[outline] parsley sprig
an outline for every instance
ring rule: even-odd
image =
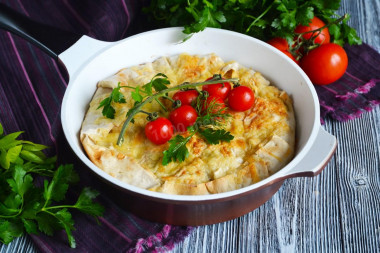
[[[16,132],[5,135],[2,125],[0,123],[0,242],[7,244],[17,237],[22,236],[25,232],[31,234],[38,234],[40,231],[48,235],[53,235],[54,231],[63,229],[66,232],[70,246],[75,248],[76,244],[72,232],[75,228],[73,219],[69,210],[75,209],[95,217],[101,216],[105,209],[99,204],[92,201],[99,193],[89,188],[84,188],[74,204],[62,204],[61,202],[64,200],[70,184],[78,182],[79,178],[74,170],[72,165],[62,165],[56,168],[56,157],[47,157],[43,152],[46,146],[27,141],[17,139],[22,132]],[[45,176],[42,186],[38,186],[35,182],[34,176]]]
[[[188,136],[186,138],[181,135],[177,135],[169,141],[169,148],[163,152],[164,157],[163,155],[162,165],[166,165],[173,161],[173,162],[178,161],[180,162],[185,160],[189,155],[189,152],[186,146],[186,145],[195,133],[195,131]]]
[[[173,138],[169,141],[169,148],[163,152],[163,157],[162,164],[165,165],[169,164],[171,162],[182,162],[189,156],[189,152],[186,145],[197,132],[205,139],[207,143],[212,144],[218,144],[223,141],[230,142],[235,137],[229,132],[224,129],[216,129],[209,127],[203,127],[196,130],[193,128],[189,128],[190,135],[185,138],[183,135],[178,134]]]
[[[126,101],[123,94],[120,91],[121,87],[119,82],[117,88],[113,89],[110,95],[110,96],[103,100],[102,100],[97,109],[103,107],[102,112],[102,114],[108,118],[114,119],[115,114],[115,110],[113,106],[112,105],[113,102],[118,103],[126,103]]]

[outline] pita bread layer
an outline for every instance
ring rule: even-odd
[[[203,56],[182,54],[177,56],[167,57],[162,57],[151,63],[147,63],[123,69],[112,76],[100,81],[82,125],[80,136],[81,141],[88,156],[94,164],[112,176],[129,184],[154,191],[172,194],[194,195],[219,193],[238,189],[257,182],[271,175],[279,170],[289,162],[294,153],[295,121],[292,102],[287,94],[269,83],[261,74],[243,66],[236,62],[225,62],[219,57],[213,54]],[[98,107],[100,102],[109,95],[113,88],[117,87],[118,83],[134,87],[143,85],[149,82],[157,73],[163,73],[168,76],[172,86],[187,82],[194,82],[203,81],[215,74],[220,74],[225,78],[239,78],[240,83],[251,88],[255,94],[255,105],[250,110],[243,112],[228,111],[232,116],[232,120],[226,124],[225,129],[231,132],[234,138],[231,142],[225,142],[215,145],[207,144],[199,135],[194,135],[187,145],[190,155],[184,162],[173,162],[165,166],[162,165],[163,151],[167,149],[169,144],[154,145],[145,137],[144,128],[147,122],[145,114],[136,114],[135,123],[128,126],[122,146],[115,145],[128,109],[133,106],[134,102],[131,96],[131,89],[121,89],[128,103],[122,104],[115,104],[116,114],[114,119],[105,118]],[[149,103],[144,107],[144,111],[159,111],[163,116],[168,116],[157,103]]]

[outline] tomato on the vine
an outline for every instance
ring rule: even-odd
[[[173,96],[174,101],[175,100],[179,100],[181,101],[181,105],[192,105],[193,102],[196,101],[197,97],[198,97],[199,93],[198,91],[194,89],[190,89],[190,90],[181,91],[177,91]]]
[[[246,86],[238,86],[231,91],[228,97],[228,103],[230,108],[236,111],[245,111],[249,109],[253,106],[255,99],[253,91],[248,87]]]
[[[212,84],[204,85],[201,89],[208,92],[210,97],[218,97],[222,99],[222,100],[226,99],[231,89],[231,87],[230,83],[226,82],[222,83]],[[211,77],[207,79],[205,80],[207,81],[212,79],[212,77]]]
[[[306,33],[301,36],[307,40],[311,38],[313,36],[317,35],[317,32],[309,32],[310,31],[318,29],[324,26],[325,26],[325,24],[322,20],[315,16],[307,26],[302,25],[298,25],[295,30],[294,32],[297,33],[301,33],[308,32]],[[330,34],[328,29],[327,27],[323,29],[322,30],[315,39],[314,42],[317,44],[326,44],[330,42]]]
[[[173,135],[174,131],[172,123],[167,119],[162,117],[160,117],[156,119],[147,123],[145,127],[145,134],[150,141],[158,145],[163,144],[170,140]]]
[[[278,37],[276,37],[266,42],[281,51],[285,51],[289,50],[289,45],[286,39]]]
[[[198,116],[196,110],[192,107],[189,105],[183,105],[178,108],[172,111],[169,116],[169,120],[171,121],[173,125],[175,130],[178,132],[183,132],[187,131],[187,127],[191,126],[192,125],[196,122]]]
[[[301,60],[300,65],[310,79],[314,84],[323,85],[329,84],[339,79],[345,72],[347,68],[348,64],[348,58],[346,53],[344,49],[340,46],[336,44],[332,43],[321,45],[321,46],[308,52]]]

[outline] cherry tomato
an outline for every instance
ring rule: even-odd
[[[189,105],[183,105],[178,108],[172,111],[169,116],[170,121],[174,124],[174,129],[178,132],[183,132],[187,131],[187,127],[192,125],[196,122],[197,116],[198,118],[197,113],[195,109]]]
[[[198,95],[198,91],[194,89],[191,90],[181,91],[176,92],[173,96],[174,101],[175,100],[179,100],[181,101],[181,105],[192,105],[193,102],[197,99]]]
[[[253,106],[255,100],[253,91],[248,87],[246,86],[238,86],[231,91],[228,97],[228,103],[230,108],[236,111],[245,111],[249,109]]]
[[[277,37],[274,38],[266,42],[281,51],[285,51],[289,50],[289,46],[287,40],[283,38]]]
[[[150,141],[158,145],[163,144],[170,140],[173,135],[174,130],[173,127],[172,123],[167,119],[162,117],[160,117],[156,119],[156,120],[148,122],[145,127],[145,134]]]
[[[348,58],[346,53],[344,49],[340,46],[336,44],[332,43],[321,45],[321,46],[311,51],[301,59],[300,65],[310,79],[314,84],[323,85],[329,84],[339,79],[345,72],[347,68],[348,64]]]
[[[210,96],[203,102],[202,109],[202,114],[206,114],[208,111],[209,110],[209,112],[215,114],[219,112],[220,113],[224,113],[225,111],[226,106],[223,99],[219,97],[216,97]],[[211,105],[213,107],[210,109],[208,109]]]
[[[298,25],[295,30],[295,33],[302,33],[314,30],[322,27],[326,25],[325,24],[322,20],[317,17],[314,17],[311,21],[308,26]],[[327,27],[321,31],[317,37],[316,37],[314,42],[322,45],[330,42],[330,34]],[[311,33],[305,33],[302,38],[309,39],[314,35],[317,35],[317,33],[309,32]]]
[[[203,90],[208,92],[210,97],[219,97],[223,100],[227,98],[229,91],[230,93],[231,87],[230,83],[226,82],[222,83],[212,84],[202,86],[202,90]],[[207,81],[211,79],[213,78],[211,77],[206,80]]]

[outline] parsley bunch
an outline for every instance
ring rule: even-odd
[[[307,25],[315,15],[330,24],[339,18],[335,13],[340,8],[340,0],[274,0],[270,1],[248,0],[196,0],[192,1],[182,0],[152,0],[149,6],[144,9],[150,19],[150,24],[158,25],[159,27],[174,26],[184,26],[183,33],[190,35],[201,31],[208,27],[221,28],[240,32],[265,41],[275,37],[286,38],[288,42],[292,42],[295,36],[294,30],[298,24]],[[355,30],[347,25],[348,15],[342,22],[329,26],[329,31],[332,37],[331,42],[342,45],[348,42],[350,44],[360,44],[361,40],[357,35]]]
[[[31,234],[38,234],[40,231],[48,235],[53,235],[54,231],[64,229],[68,237],[69,245],[74,249],[76,245],[72,232],[74,229],[74,221],[69,210],[75,209],[95,217],[102,215],[104,208],[99,204],[92,201],[99,194],[89,188],[84,188],[74,204],[60,204],[64,199],[70,184],[77,182],[80,179],[73,169],[73,165],[62,165],[56,168],[56,157],[47,157],[43,152],[46,146],[23,140],[17,139],[22,132],[17,132],[5,135],[1,123],[0,126],[0,242],[7,244],[17,237],[22,236],[25,232]],[[43,186],[36,185],[33,175],[44,176]]]

